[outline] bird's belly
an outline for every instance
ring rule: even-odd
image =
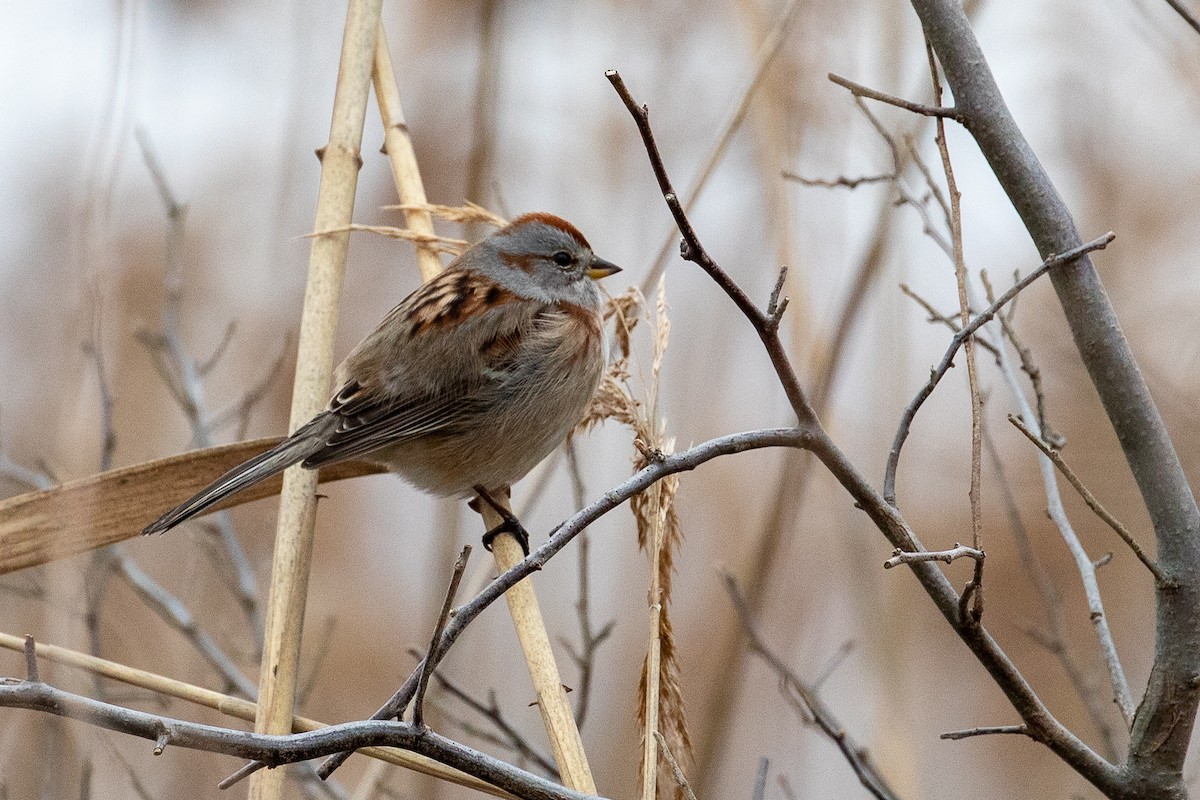
[[[594,394],[599,381],[599,372],[582,376],[547,369],[545,380],[528,382],[522,392],[498,399],[469,422],[449,430],[424,435],[372,453],[370,459],[385,466],[419,488],[443,496],[470,496],[477,484],[495,492],[520,480],[559,445],[582,417]],[[580,387],[575,393],[563,392],[563,385]]]

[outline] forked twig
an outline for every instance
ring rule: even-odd
[[[901,451],[917,412],[952,365],[955,354],[967,339],[995,316],[997,312],[1027,287],[1055,267],[1066,264],[1090,252],[1103,249],[1115,238],[1115,233],[1109,232],[1065,253],[1047,258],[1036,268],[1015,283],[986,309],[973,318],[954,335],[946,352],[939,364],[932,369],[930,379],[904,410],[888,457],[883,488],[884,499],[895,507],[896,501],[895,485],[897,467]]]

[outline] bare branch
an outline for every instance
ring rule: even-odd
[[[959,558],[970,558],[978,562],[983,561],[986,555],[984,551],[956,543],[955,547],[947,550],[932,551],[905,552],[898,549],[894,551],[892,557],[884,562],[884,568],[889,569],[905,564],[934,561],[942,561],[948,564]]]
[[[1110,232],[1064,253],[1047,258],[1035,269],[1018,281],[986,309],[975,317],[955,334],[941,362],[932,370],[930,379],[904,410],[889,455],[885,473],[883,493],[885,500],[894,506],[896,502],[895,482],[900,453],[917,412],[952,365],[955,354],[969,336],[993,318],[1000,309],[1036,280],[1057,266],[1064,265],[1083,257],[1091,251],[1103,249],[1115,238],[1115,234]]]
[[[987,726],[942,733],[939,738],[946,740],[959,740],[976,736],[1014,734],[1029,736],[1030,732],[1025,725],[1007,725],[1005,726]]]
[[[956,107],[945,107],[938,105],[927,105],[911,102],[870,88],[833,73],[829,73],[827,77],[832,82],[850,91],[854,96],[872,99],[909,111],[926,116],[941,118],[950,118],[962,123],[962,116]]]
[[[805,447],[810,436],[802,430],[791,428],[745,432],[717,438],[653,462],[551,531],[546,542],[523,560],[493,580],[472,600],[457,609],[442,635],[438,647],[431,651],[433,658],[440,660],[467,626],[488,606],[515,584],[542,568],[544,564],[594,521],[666,476],[693,469],[715,457],[767,447]],[[393,719],[403,714],[413,697],[422,665],[418,666],[390,700],[372,716],[373,720]],[[345,761],[345,754],[340,754],[326,761],[320,768],[321,776],[327,776]]]
[[[808,178],[790,171],[783,171],[782,178],[793,181],[809,187],[838,188],[854,189],[861,185],[894,181],[897,176],[893,173],[889,173],[851,178],[840,176],[834,179],[824,179]]]
[[[1194,567],[1200,560],[1200,509],[1185,472],[1092,260],[1083,256],[1070,269],[1054,271],[1050,277],[1082,361],[1088,371],[1154,525],[1158,567],[1177,584],[1174,588],[1156,587],[1157,614],[1155,659],[1132,731],[1128,760],[1117,783],[1110,784],[1107,776],[1073,765],[1102,790],[1137,792],[1139,797],[1183,796],[1181,777],[1200,697],[1193,682],[1200,671],[1200,638],[1196,637],[1200,606],[1200,575]],[[1077,248],[1081,240],[1068,208],[1010,112],[959,0],[910,0],[936,53],[967,129],[971,133],[1043,257]]]
[[[268,735],[195,723],[108,704],[52,687],[46,684],[8,678],[0,680],[0,706],[35,710],[70,718],[158,743],[164,731],[168,732],[170,744],[175,747],[200,750],[262,761],[272,766],[294,763],[320,757],[349,747],[392,746],[415,752],[488,782],[518,797],[533,800],[582,800],[590,796],[568,789],[427,730],[399,722],[367,721],[334,725],[314,731],[285,735]]]
[[[941,158],[949,200],[948,222],[951,234],[952,252],[960,309],[960,323],[963,328],[969,325],[971,311],[968,296],[968,279],[964,253],[961,212],[961,196],[954,173],[946,137],[944,119],[940,115],[936,119],[936,144]],[[971,449],[969,497],[971,512],[973,549],[981,554],[983,549],[981,490],[982,435],[981,430],[982,403],[974,348],[975,336],[967,335],[964,344],[967,365],[971,415]],[[977,623],[983,615],[983,574],[984,560],[981,556],[975,559],[975,572],[965,591],[961,605],[965,607],[967,594],[971,600],[971,618]],[[940,106],[942,95],[942,88],[933,51],[927,42],[926,49],[935,100]]]
[[[775,672],[784,686],[799,697],[817,728],[833,741],[864,787],[878,800],[896,800],[897,796],[871,761],[865,748],[856,742],[817,696],[815,691],[798,677],[781,659],[768,649],[732,575],[723,571],[722,577],[744,630],[749,638],[751,651],[762,657]]]
[[[696,796],[685,776],[677,760],[671,752],[664,735],[656,729],[653,733],[659,749],[672,770],[673,776],[679,788],[688,800],[697,800]]]
[[[1170,584],[1169,580],[1160,570],[1158,566],[1141,547],[1128,529],[1108,511],[1101,504],[1067,464],[1060,454],[1043,439],[1037,435],[1019,418],[1010,414],[1007,419],[1030,440],[1058,469],[1076,490],[1089,508],[1103,521],[1115,531],[1153,575],[1159,584]]]
[[[427,653],[433,653],[438,644],[445,629],[460,582],[472,549],[471,545],[467,544],[463,548],[454,565],[451,579],[445,595],[445,599],[437,621],[432,632],[430,644]],[[413,725],[418,728],[425,727],[424,719],[423,702],[430,675],[430,666],[436,659],[425,658],[422,662],[422,667],[413,704]]]

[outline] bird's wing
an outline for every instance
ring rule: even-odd
[[[521,304],[502,304],[477,307],[457,318],[458,329],[453,337],[438,335],[437,322],[420,327],[417,322],[402,340],[384,343],[381,337],[372,348],[370,336],[346,361],[344,381],[324,414],[336,417],[337,423],[324,438],[324,446],[304,460],[305,467],[315,467],[359,456],[424,435],[453,431],[468,425],[493,402],[506,395],[505,387],[521,360],[520,353],[528,332],[540,324],[546,311]],[[380,380],[378,376],[390,374],[390,379]]]

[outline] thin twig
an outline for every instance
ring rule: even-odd
[[[688,800],[697,800],[696,796],[685,776],[677,760],[671,752],[664,735],[660,731],[654,730],[654,737],[658,747],[671,769],[677,785]]]
[[[937,323],[945,326],[954,333],[960,332],[961,327],[950,315],[941,313],[928,300],[917,293],[906,284],[901,283],[899,287],[902,292],[925,310],[928,315],[927,321],[931,323]],[[982,348],[994,356],[998,355],[996,348],[991,342],[977,336],[974,340],[976,345]],[[1010,301],[1010,306],[1015,305],[1017,297]],[[994,297],[989,297],[989,302],[994,302]]]
[[[1018,298],[1014,298],[1007,314],[1002,313],[997,315],[997,319],[1000,323],[1003,337],[1007,339],[1017,352],[1021,365],[1022,371],[1026,373],[1034,393],[1039,427],[1045,440],[1056,449],[1062,449],[1066,444],[1065,438],[1051,429],[1048,420],[1045,394],[1040,369],[1035,362],[1031,348],[1023,344],[1016,332],[1013,320],[1017,305]],[[994,301],[994,291],[986,270],[980,270],[980,280],[984,287],[989,303]],[[1013,278],[1019,279],[1019,274]]]
[[[915,113],[936,118],[950,118],[961,123],[963,119],[962,113],[955,107],[946,107],[939,105],[928,105],[916,103],[875,90],[833,73],[829,73],[827,77],[832,82],[850,91],[854,96],[872,99]]]
[[[968,279],[965,261],[961,212],[961,195],[955,178],[946,138],[944,117],[937,116],[935,141],[942,163],[949,203],[948,221],[953,249],[953,258],[960,310],[960,325],[965,328],[969,323],[971,311],[968,296]],[[964,343],[967,366],[971,417],[971,454],[969,499],[971,511],[973,549],[977,552],[983,553],[983,538],[981,492],[982,437],[981,430],[982,402],[974,346],[974,336],[968,336]],[[974,575],[963,593],[963,604],[969,594],[971,601],[971,619],[978,623],[984,611],[983,574],[985,559],[981,556],[976,558]],[[940,106],[943,94],[936,61],[932,48],[926,42],[926,52],[936,104]]]
[[[866,750],[853,739],[820,699],[812,688],[803,681],[777,656],[766,645],[733,576],[725,571],[722,576],[727,590],[737,612],[742,626],[748,637],[751,651],[760,656],[774,670],[783,686],[799,697],[818,729],[834,742],[864,787],[878,800],[896,800],[897,795],[871,761]]]
[[[1100,736],[1102,755],[1111,762],[1118,759],[1118,748],[1113,727],[1109,720],[1110,702],[1097,690],[1089,670],[1080,665],[1067,645],[1066,623],[1061,593],[1034,552],[1030,538],[1023,522],[1000,456],[986,424],[984,430],[984,443],[999,484],[1000,493],[1022,564],[1041,597],[1049,631],[1045,634],[1028,629],[1023,631],[1046,649],[1059,661]]]
[[[439,617],[432,631],[430,644],[427,652],[432,653],[439,642],[448,620],[460,582],[472,549],[471,544],[466,544],[463,548],[454,565],[452,574]],[[413,703],[413,724],[418,728],[425,728],[423,702],[430,675],[429,665],[434,659],[424,659]]]
[[[487,704],[480,702],[436,670],[432,675],[441,689],[486,719],[501,733],[502,737],[493,738],[493,742],[505,746],[520,757],[534,764],[552,779],[559,780],[559,772],[552,760],[537,751],[505,718],[500,708],[494,691],[489,691]]]
[[[842,176],[832,179],[807,178],[796,173],[784,170],[781,174],[784,179],[793,181],[808,187],[839,188],[854,189],[861,185],[895,181],[897,176],[893,173],[889,173],[851,178]]]
[[[751,323],[767,351],[773,367],[791,406],[798,416],[801,424],[806,426],[819,424],[800,384],[794,369],[778,336],[778,319],[769,316],[759,309],[740,287],[708,254],[701,244],[671,183],[649,123],[649,111],[646,106],[638,104],[616,70],[608,70],[605,75],[619,95],[637,125],[659,187],[682,235],[681,257],[698,265],[719,287]]]
[[[1055,267],[1066,264],[1092,251],[1104,249],[1116,236],[1110,232],[1060,255],[1052,256],[1013,285],[991,305],[975,317],[955,334],[941,361],[931,372],[931,378],[904,410],[889,454],[885,473],[883,493],[884,499],[894,506],[896,501],[895,484],[897,467],[901,450],[917,412],[952,365],[955,354],[969,336],[993,318],[998,311],[1020,292]]]
[[[1024,725],[1006,725],[1004,726],[987,726],[942,733],[939,738],[946,740],[959,740],[976,736],[1013,734],[1029,736],[1031,731]]]
[[[32,635],[26,634],[24,641],[24,653],[26,665],[26,680],[31,683],[40,683],[36,651],[36,642]]]
[[[590,539],[586,531],[579,536],[578,555],[578,597],[575,605],[580,631],[581,646],[577,649],[567,642],[562,642],[579,670],[579,685],[575,690],[575,715],[577,727],[582,728],[586,719],[593,680],[596,653],[605,640],[609,638],[615,628],[615,620],[611,620],[598,631],[593,631],[590,610],[590,571],[589,567]],[[564,447],[568,469],[572,482],[575,511],[581,510],[586,504],[586,495],[573,440],[568,440]]]
[[[898,549],[894,551],[892,556],[884,562],[884,568],[889,569],[905,564],[935,561],[942,561],[948,564],[959,558],[970,558],[976,562],[985,561],[985,554],[982,550],[957,543],[953,549],[937,551],[927,551],[905,552]]]
[[[1036,446],[1058,469],[1079,494],[1089,508],[1103,521],[1114,530],[1152,574],[1160,585],[1170,585],[1170,582],[1157,565],[1141,547],[1128,529],[1109,512],[1105,509],[1064,460],[1061,455],[1043,439],[1037,435],[1019,418],[1010,414],[1007,419]]]

